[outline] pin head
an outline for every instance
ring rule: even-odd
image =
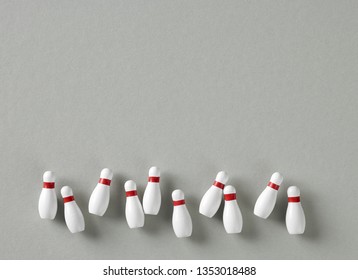
[[[160,177],[160,169],[158,167],[154,166],[150,168],[149,171],[149,176],[152,177]]]
[[[104,178],[110,180],[112,180],[113,176],[113,174],[112,170],[108,168],[103,168],[105,169],[102,169],[100,176],[100,178]]]
[[[124,187],[126,192],[136,190],[137,188],[136,183],[132,180],[128,180],[127,182],[126,180]]]
[[[283,176],[278,172],[276,172],[272,174],[270,181],[271,182],[279,186],[280,186],[283,180]]]
[[[50,171],[46,171],[43,175],[43,182],[55,182],[55,176],[54,172]]]
[[[231,185],[227,185],[224,189],[223,191],[224,195],[227,194],[229,194],[236,193],[236,189]]]
[[[65,186],[61,188],[61,194],[63,198],[70,196],[73,196],[73,192],[71,188],[69,186]]]
[[[226,184],[229,178],[227,172],[223,171],[219,171],[217,175],[215,181],[217,181],[223,184]]]
[[[296,197],[300,196],[300,191],[298,187],[294,186],[290,186],[287,191],[288,198],[289,197]]]
[[[184,199],[184,194],[182,190],[178,189],[176,191],[175,189],[172,193],[172,197],[173,201],[182,200]]]

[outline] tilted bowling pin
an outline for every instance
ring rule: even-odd
[[[96,186],[91,195],[89,202],[89,213],[94,214],[99,216],[103,216],[107,209],[109,204],[110,196],[110,186],[113,175],[113,173],[110,169],[106,168],[104,168],[101,172],[99,181]]]
[[[305,230],[306,221],[305,220],[305,216],[300,200],[300,192],[299,188],[295,186],[290,186],[287,191],[288,199],[288,205],[286,215],[286,226],[289,233],[290,234],[303,234]]]
[[[63,198],[64,204],[64,215],[66,224],[71,233],[75,233],[79,232],[84,231],[85,228],[85,224],[83,215],[74,198],[72,189],[68,186],[64,186],[61,190],[61,194]]]
[[[46,171],[43,175],[43,187],[39,198],[38,207],[39,214],[42,219],[54,219],[56,215],[58,206],[56,193],[55,190],[55,176],[53,172],[51,171]]]
[[[144,226],[145,217],[144,214],[143,209],[138,197],[136,184],[134,181],[130,180],[125,183],[124,187],[126,192],[126,201],[125,214],[126,218],[129,228],[139,228]]]
[[[157,215],[160,209],[161,203],[161,194],[159,182],[160,180],[160,171],[158,167],[151,167],[149,170],[149,174],[148,181],[143,197],[143,205],[144,213],[147,214],[153,215]]]
[[[174,232],[178,238],[188,237],[191,236],[192,232],[192,222],[191,217],[189,213],[185,204],[184,195],[183,191],[182,191],[178,189],[172,192],[173,206],[173,210],[172,223]]]
[[[204,215],[211,218],[216,213],[220,206],[222,199],[222,192],[224,187],[228,180],[228,174],[224,171],[220,171],[217,175],[215,180],[213,184],[207,191],[202,198],[199,208],[199,212]]]
[[[223,214],[223,221],[224,227],[227,233],[231,234],[232,233],[239,233],[242,231],[243,221],[241,212],[238,204],[236,200],[236,191],[234,187],[230,185],[229,185],[224,188],[223,194],[224,192],[224,198],[225,202]]]
[[[279,172],[275,172],[271,177],[270,181],[267,186],[257,199],[254,209],[254,213],[255,215],[265,219],[270,215],[273,210],[276,203],[278,190],[283,180],[282,176]]]

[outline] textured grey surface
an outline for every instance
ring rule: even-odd
[[[0,259],[357,259],[358,231],[357,215],[358,115],[358,1],[75,1],[0,1],[0,52],[1,136]],[[197,213],[200,200],[219,170],[226,170],[230,176],[229,183],[235,186],[244,220],[243,233],[236,235],[226,235],[222,223],[222,207],[212,220]],[[47,169],[57,173],[57,194],[60,199],[60,186],[70,185],[86,219],[86,232],[72,235],[64,223],[62,202],[54,222],[41,220],[36,209],[42,185],[42,174]],[[159,216],[146,216],[145,228],[130,231],[124,217],[125,198],[123,184],[128,178],[136,181],[142,198],[149,168],[154,164],[162,169],[161,183],[163,202]],[[289,184],[300,187],[307,220],[306,233],[302,236],[290,236],[285,227],[286,191]],[[172,208],[170,194],[176,188],[183,188],[194,224],[193,236],[189,239],[176,239],[171,226]],[[87,210],[89,198],[103,167],[110,167],[114,172],[109,209],[104,217],[91,216]],[[266,221],[252,215],[254,203],[274,171],[280,171],[284,177],[274,212]]]

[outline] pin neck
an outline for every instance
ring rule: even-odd
[[[64,197],[63,199],[64,203],[67,203],[75,200],[74,197],[75,196],[67,196],[69,197]]]
[[[149,176],[151,177],[148,177],[148,182],[159,183],[160,181],[160,177],[153,176]]]
[[[135,190],[131,190],[133,191],[127,191],[126,193],[126,197],[137,196],[137,191]]]
[[[43,182],[43,188],[52,189],[55,187],[55,182]]]
[[[270,187],[276,190],[278,190],[280,186],[270,181],[268,184],[268,187]]]
[[[215,186],[221,189],[223,189],[225,186],[226,185],[222,183],[217,181],[214,181],[213,186]]]
[[[301,202],[300,201],[300,197],[298,196],[294,197],[288,197],[288,202],[295,203]]]
[[[236,200],[236,193],[231,193],[229,194],[225,194],[224,196],[224,200],[227,201]]]
[[[173,201],[173,206],[185,205],[183,204],[185,204],[185,200],[184,199],[182,200]]]
[[[99,181],[99,183],[105,185],[110,186],[111,182],[111,180],[104,178],[100,178]]]

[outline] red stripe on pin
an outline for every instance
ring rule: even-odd
[[[268,185],[268,187],[270,187],[276,190],[278,190],[280,186],[271,182],[269,182]]]
[[[221,189],[223,189],[225,186],[226,185],[222,183],[217,181],[214,181],[213,185]]]
[[[127,191],[126,193],[126,197],[137,196],[137,191],[135,190],[131,191]]]
[[[173,205],[176,206],[182,205],[185,204],[185,200],[176,200],[178,201],[173,201]]]
[[[225,201],[236,200],[236,193],[232,193],[230,194],[226,194],[224,195],[224,199]]]
[[[298,196],[296,197],[288,197],[288,202],[292,202],[295,203],[300,202],[300,197]]]
[[[100,178],[99,181],[99,183],[109,186],[110,186],[111,182],[111,180],[104,178]]]
[[[148,177],[148,182],[159,183],[160,181],[160,177],[156,177],[152,176],[154,177]]]
[[[55,186],[55,182],[43,182],[43,188],[53,189]]]
[[[74,197],[75,196],[67,196],[69,197],[64,197],[63,199],[64,203],[70,202],[75,200]]]

